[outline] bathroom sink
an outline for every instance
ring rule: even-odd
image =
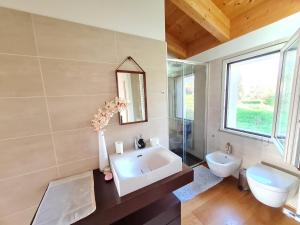
[[[181,158],[169,150],[160,146],[153,147],[147,148],[141,150],[129,151],[121,155],[117,154],[110,155],[110,162],[114,178],[114,180],[119,196],[123,196],[127,194],[151,184],[155,182],[165,178],[178,172],[182,171],[182,162]]]

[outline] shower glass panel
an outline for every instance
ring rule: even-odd
[[[169,145],[171,150],[182,158],[184,163],[190,166],[196,165],[202,162],[205,155],[205,107],[206,67],[202,65],[194,65],[183,62],[170,60],[168,63],[168,79],[169,131]]]
[[[175,62],[169,61],[168,64],[168,98],[169,120],[169,147],[172,151],[178,155],[183,158],[184,157],[183,152],[183,120],[182,116],[183,114],[183,109],[182,105],[183,101],[183,63],[179,62]]]

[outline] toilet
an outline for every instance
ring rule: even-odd
[[[248,168],[246,174],[247,180],[251,191],[257,200],[261,202],[266,205],[273,207],[280,207],[285,204],[288,198],[294,196],[298,188],[299,181],[298,178],[289,174],[271,167],[260,164],[256,165]]]

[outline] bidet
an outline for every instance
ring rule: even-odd
[[[206,160],[211,171],[211,172],[217,176],[222,177],[227,177],[231,175],[233,173],[240,167],[241,163],[241,159],[235,156],[224,153],[220,151],[217,151],[206,155]]]

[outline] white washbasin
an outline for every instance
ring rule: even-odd
[[[156,146],[140,150],[128,151],[121,155],[117,154],[110,155],[110,162],[114,178],[114,182],[116,186],[119,196],[123,196],[134,191],[144,187],[169,176],[181,171],[182,169],[182,162],[181,158],[169,150],[160,146]]]
[[[241,163],[242,160],[239,158],[235,156],[231,155],[229,155],[220,151],[217,151],[206,155],[206,160],[211,171],[211,172],[217,176],[222,177],[227,177],[231,175],[240,167]]]

